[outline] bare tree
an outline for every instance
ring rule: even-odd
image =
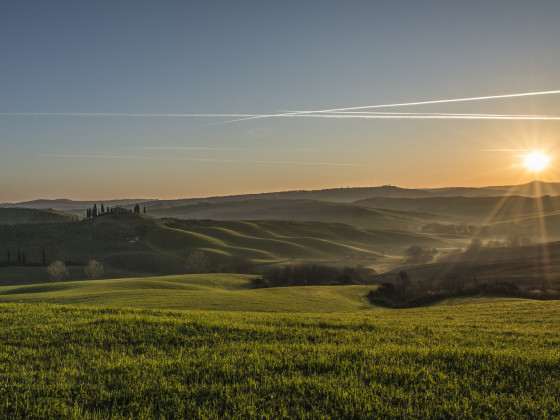
[[[208,272],[209,262],[207,257],[202,250],[195,250],[188,255],[187,262],[187,267],[191,272],[196,273],[204,273]]]
[[[64,262],[60,261],[55,261],[48,265],[47,267],[47,271],[49,275],[52,279],[54,281],[59,281],[66,276],[70,275],[69,274],[68,270]]]
[[[437,253],[437,249],[418,245],[413,245],[405,250],[405,255],[407,259],[407,262],[415,264],[426,263],[432,260]]]
[[[90,260],[84,270],[87,276],[91,279],[95,279],[100,278],[103,274],[104,271],[103,266],[101,263],[95,260]]]
[[[404,295],[405,297],[407,288],[410,286],[411,282],[410,277],[406,271],[400,271],[397,275],[397,280],[402,291],[403,297]]]

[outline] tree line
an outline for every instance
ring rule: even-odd
[[[131,213],[140,214],[141,210],[139,204],[136,204],[132,210],[117,206],[112,207],[106,206],[106,208],[102,202],[99,208],[95,202],[92,207],[86,209],[85,219],[93,218],[104,215],[111,214],[124,214]],[[146,208],[144,205],[143,209],[143,213],[146,214]]]
[[[47,260],[45,248],[43,247],[41,251],[41,258],[38,262],[36,257],[35,262],[28,261],[28,255],[25,250],[18,247],[16,251],[7,247],[5,254],[4,262],[0,264],[1,265],[30,265],[35,266],[39,265],[47,266]]]

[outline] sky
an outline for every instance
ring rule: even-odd
[[[560,133],[560,93],[390,107],[347,109],[361,107],[554,91],[560,90],[560,56],[558,52],[560,5],[558,1],[310,1],[93,1],[24,0],[0,2],[0,203],[46,198],[93,200],[121,198],[176,198],[338,187],[393,185],[411,188],[457,186],[510,185],[538,179],[557,182],[560,173],[554,171]],[[541,149],[550,157],[550,168],[537,174],[522,167],[523,155]],[[538,120],[517,118],[526,115],[546,117]]]

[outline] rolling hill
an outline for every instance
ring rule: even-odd
[[[87,201],[75,201],[67,199],[43,199],[14,203],[2,203],[0,207],[8,208],[14,207],[61,210],[66,211],[81,212],[96,202],[111,206],[122,206],[131,208],[138,203],[147,208],[159,211],[170,208],[195,205],[200,202],[215,204],[253,200],[313,200],[340,203],[350,203],[371,198],[416,198],[439,197],[483,197],[515,195],[530,197],[536,197],[546,195],[560,195],[560,183],[551,183],[539,181],[534,181],[526,184],[507,186],[479,187],[454,187],[414,189],[404,188],[388,185],[373,187],[334,188],[318,190],[300,190],[224,196],[202,197],[166,200],[132,199],[97,200]]]
[[[283,221],[229,221],[158,219],[142,215],[124,214],[102,216],[92,219],[66,223],[26,224],[0,225],[0,242],[5,249],[0,252],[0,281],[17,283],[27,276],[32,278],[40,269],[44,249],[47,261],[62,260],[71,266],[83,266],[92,258],[104,264],[108,275],[127,276],[174,274],[185,273],[187,257],[193,250],[200,249],[208,255],[212,269],[221,270],[227,267],[235,256],[246,258],[258,264],[278,263],[298,259],[356,264],[357,262],[371,264],[386,260],[397,261],[408,246],[416,244],[440,248],[453,248],[466,239],[440,238],[434,235],[387,229],[365,229],[339,223]],[[14,257],[20,250],[25,252],[27,267],[15,264]],[[74,279],[85,278],[83,268],[72,273]],[[7,250],[12,255],[11,264],[7,260]],[[45,280],[44,272],[40,277]]]
[[[335,311],[340,312],[353,312],[372,308],[364,296],[373,286],[325,286],[291,287],[264,289],[251,289],[250,284],[251,276],[231,274],[206,274],[202,275],[182,275],[158,277],[95,280],[0,287],[0,302],[43,302],[104,307],[130,307],[149,308],[268,312],[315,312],[322,313]]]
[[[33,208],[0,208],[0,224],[36,223],[58,223],[69,222],[73,220],[74,215],[69,214],[53,210],[41,210]]]
[[[501,222],[513,222],[528,217],[560,213],[560,196],[536,198],[513,195],[514,196],[488,197],[467,197],[457,196],[453,197],[407,198],[373,198],[358,201],[354,204],[375,209],[384,208],[393,211],[403,211],[442,215],[455,222],[478,223],[490,224]]]
[[[269,200],[252,200],[234,201],[222,203],[202,202],[192,205],[150,209],[149,214],[156,217],[168,217],[188,219],[237,220],[273,220],[296,221],[318,221],[347,224],[367,228],[409,230],[418,231],[420,227],[431,221],[446,219],[443,217],[421,212],[375,209],[356,204],[326,202],[328,201],[271,199]]]

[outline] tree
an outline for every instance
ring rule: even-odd
[[[400,271],[397,275],[397,281],[401,289],[403,295],[403,297],[406,293],[407,288],[410,286],[411,281],[409,276],[407,272],[405,271]]]
[[[139,204],[136,204],[134,207],[134,213],[136,214],[140,214],[140,208]]]
[[[101,210],[100,208],[101,214],[105,213],[105,210],[104,205],[105,204],[101,203]]]
[[[413,245],[405,250],[405,255],[407,259],[407,262],[415,264],[426,263],[432,260],[437,252],[437,249],[417,245]]]
[[[47,267],[47,271],[49,275],[52,279],[54,281],[59,281],[63,279],[64,277],[69,275],[68,269],[66,267],[65,263],[61,261],[54,261]]]
[[[92,217],[97,217],[98,213],[98,212],[96,204],[94,204],[92,212]]]
[[[483,247],[482,241],[478,238],[473,238],[475,239],[472,239],[468,247],[467,248],[467,252],[479,252]]]
[[[143,209],[143,213],[146,214],[146,208],[144,205]]]
[[[188,255],[187,262],[187,267],[191,272],[196,273],[204,273],[208,272],[209,261],[207,257],[202,250],[195,250]]]
[[[93,279],[100,278],[103,274],[104,271],[103,266],[101,263],[95,260],[90,260],[84,270],[85,274],[91,279]]]

